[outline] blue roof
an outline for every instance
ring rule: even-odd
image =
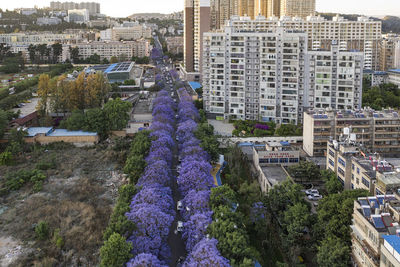
[[[37,135],[38,134],[48,134],[52,129],[52,127],[31,127],[27,129],[28,135],[26,136],[31,137],[33,137]]]
[[[116,68],[117,64],[116,62],[115,64],[111,64],[104,72],[105,73],[107,73],[113,70],[115,66]]]
[[[64,129],[56,129],[47,136],[95,136],[98,134],[94,132],[76,131],[71,131]]]
[[[241,142],[243,143],[239,143],[238,146],[238,147],[249,146],[253,146],[253,143],[249,142]]]
[[[391,245],[394,249],[395,250],[399,253],[400,253],[400,237],[396,235],[383,235],[383,239]]]
[[[193,88],[191,89],[196,90],[202,87],[200,83],[196,82],[189,82],[189,85]]]
[[[287,141],[282,141],[279,143],[283,146],[290,146],[290,143]]]
[[[389,72],[395,72],[400,73],[400,69],[390,69]]]

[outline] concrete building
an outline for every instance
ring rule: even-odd
[[[150,44],[148,40],[139,40],[137,41],[115,42],[105,42],[99,41],[87,43],[78,43],[74,45],[65,45],[63,48],[63,61],[72,59],[69,51],[69,47],[77,47],[79,51],[80,58],[84,59],[89,57],[95,54],[99,55],[101,59],[106,59],[110,60],[112,56],[119,58],[123,55],[129,60],[133,57],[140,57],[149,56],[151,49]]]
[[[399,156],[400,140],[398,133],[400,130],[400,119],[397,112],[389,109],[381,111],[377,111],[368,108],[363,110],[353,111],[310,110],[304,113],[303,132],[303,150],[310,156],[322,156],[326,154],[327,142],[331,139],[338,140],[343,133],[345,128],[351,128],[351,133],[355,134],[356,142],[362,145],[365,153],[377,153],[387,156]]]
[[[314,15],[315,13],[316,1],[314,0],[280,0],[281,4],[280,9],[280,16],[297,17],[303,18],[307,18],[307,16]]]
[[[306,32],[308,37],[308,47],[309,51],[314,50],[331,50],[332,43],[337,44],[340,51],[362,51],[364,54],[364,69],[380,70],[380,62],[379,58],[380,50],[380,43],[382,38],[381,31],[381,22],[370,19],[366,17],[360,17],[355,21],[350,21],[343,18],[344,17],[337,16],[330,20],[325,19],[319,16],[310,16],[305,19],[289,17],[282,17],[280,18],[274,17],[267,19],[260,15],[253,20],[245,19],[238,17],[233,17],[230,22],[234,27],[249,31],[270,31],[282,27],[285,29]]]
[[[399,218],[400,202],[397,195],[379,195],[371,197],[365,197],[359,198],[354,202],[353,221],[351,236],[352,244],[352,258],[356,266],[368,267],[389,266],[398,266],[398,256],[392,248],[394,246],[398,249],[391,241],[398,240],[400,231],[399,220],[395,218]],[[391,265],[387,262],[395,263],[397,264]]]
[[[308,51],[306,61],[307,75],[305,88],[308,88],[308,95],[305,95],[304,100],[309,102],[304,104],[308,107],[323,108],[330,108],[339,110],[350,109],[357,109],[361,108],[362,96],[363,70],[363,54],[359,52],[343,51],[339,50],[339,46],[334,44],[329,51]]]
[[[183,68],[181,68],[186,79],[190,76],[192,76],[198,80],[200,79],[200,75],[202,59],[203,43],[203,33],[210,30],[211,17],[210,16],[210,0],[185,0],[184,15],[184,62]]]
[[[249,18],[241,17],[239,23],[237,18],[232,19],[223,31],[204,33],[203,92],[205,110],[209,115],[218,119],[241,119],[269,121],[298,124],[302,119],[304,109],[312,107],[326,107],[342,109],[356,109],[361,107],[363,54],[358,52],[340,51],[337,46],[332,46],[330,51],[307,51],[307,34],[293,30],[287,30],[281,27],[271,30],[258,30],[252,27],[240,27],[240,25],[255,22]]]
[[[87,23],[90,19],[89,14],[89,10],[87,9],[70,9],[72,10],[68,10],[68,16],[66,17],[66,21],[72,23]]]
[[[56,17],[40,17],[42,18],[37,18],[37,25],[56,25],[61,23],[63,21],[60,18]]]
[[[382,84],[388,83],[389,81],[388,77],[388,73],[387,72],[379,71],[374,71],[371,75],[371,86],[378,86]]]
[[[121,26],[112,28],[111,31],[111,38],[113,41],[128,40],[136,40],[142,38],[151,38],[152,36],[152,32],[151,28],[143,24],[136,24],[138,25],[134,25],[127,27]],[[106,35],[108,38],[109,30],[109,29],[105,30],[108,31]],[[101,31],[101,33],[103,32],[105,31]]]
[[[0,43],[4,43],[12,46],[16,45],[43,44],[43,43],[50,44],[57,42],[64,43],[72,42],[76,42],[82,39],[81,35],[77,33],[63,33],[61,34],[49,32],[42,32],[38,33],[20,33],[0,34]]]
[[[16,10],[19,14],[28,16],[31,15],[32,15],[37,13],[37,9],[35,8],[21,8]]]
[[[400,69],[392,69],[387,72],[388,76],[388,82],[396,85],[399,87],[400,87]]]
[[[400,37],[399,37],[395,35],[391,36],[392,35],[389,35],[382,39],[382,40],[380,44],[380,69],[384,71],[386,71],[392,69],[396,69],[400,68]]]
[[[183,52],[183,37],[175,36],[177,37],[168,37],[165,39],[167,44],[167,47],[168,51],[174,54],[184,53]]]
[[[374,154],[369,155],[363,152],[363,147],[357,144],[353,141],[339,141],[334,140],[328,142],[327,149],[328,153],[326,158],[327,164],[326,163],[327,169],[332,171],[337,174],[338,179],[343,185],[345,190],[358,189],[368,190],[373,195],[377,195],[394,194],[400,186],[400,173],[395,172],[398,164],[398,160],[394,160],[381,158]]]
[[[389,267],[400,266],[400,236],[396,235],[385,235],[383,236],[384,242],[381,246],[381,250],[380,265],[382,267]]]
[[[51,3],[50,1],[50,8],[54,10],[62,10],[81,9],[88,9],[90,15],[100,14],[100,4],[95,2],[83,2],[79,3],[71,2],[61,2],[57,1],[57,2],[52,1]]]

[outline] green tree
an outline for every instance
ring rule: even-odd
[[[58,61],[59,56],[62,54],[63,49],[62,44],[59,43],[55,43],[50,46],[52,46],[53,56],[53,64],[57,63]]]
[[[127,158],[124,168],[124,172],[129,176],[130,182],[136,184],[138,180],[142,174],[145,167],[146,167],[146,163],[143,157],[144,156],[139,154],[137,155],[132,155]]]
[[[317,262],[320,266],[345,267],[350,266],[350,258],[351,250],[349,246],[339,238],[333,236],[329,236],[323,240],[320,246],[318,246]]]
[[[104,106],[104,112],[109,124],[109,129],[112,131],[121,130],[126,127],[128,122],[130,118],[130,114],[128,113],[131,109],[132,106],[131,103],[123,101],[119,98],[116,98],[118,99],[108,101]]]
[[[86,126],[86,121],[85,114],[80,110],[74,110],[70,116],[65,120],[65,119],[61,122],[60,126],[69,130],[81,130],[85,128]]]
[[[328,194],[333,194],[338,193],[343,191],[343,186],[339,181],[335,173],[330,170],[322,170],[321,173],[322,180],[326,181],[325,182],[325,190],[326,190]]]
[[[237,203],[237,199],[236,194],[229,186],[224,184],[224,185],[217,187],[211,188],[210,203],[213,210],[220,206],[226,206],[231,208],[233,203]]]
[[[48,238],[49,236],[50,229],[46,221],[41,221],[36,225],[35,230],[35,232],[37,236],[40,240],[44,240]]]
[[[4,111],[0,109],[0,138],[2,138],[4,134],[8,124],[8,117],[7,112]]]
[[[289,167],[289,172],[293,179],[297,181],[303,182],[310,181],[320,180],[321,176],[320,174],[320,170],[318,166],[312,162],[306,161],[301,161],[299,164],[293,165]]]
[[[98,108],[94,108],[96,109],[90,109],[86,111],[85,116],[85,125],[83,129],[87,131],[97,132],[102,138],[106,137],[108,133],[107,122],[106,117],[102,109]]]
[[[105,267],[118,267],[122,266],[130,259],[132,246],[130,243],[126,242],[126,239],[117,233],[113,233],[107,241],[105,241],[104,245],[101,247],[100,252],[101,261],[100,266]]]
[[[112,56],[110,59],[110,64],[113,64],[118,62],[118,58],[116,56]]]
[[[79,60],[80,54],[79,56],[79,51],[78,47],[71,48],[70,46],[70,50],[71,58],[73,63],[79,63],[80,59]]]
[[[280,127],[275,130],[275,135],[280,136],[302,136],[302,127],[291,124],[281,124]]]
[[[309,207],[302,203],[297,203],[292,206],[288,207],[290,208],[284,212],[284,218],[285,226],[287,231],[286,240],[290,246],[299,246],[303,244],[303,238],[305,229],[310,226],[311,219],[310,218],[310,212]]]

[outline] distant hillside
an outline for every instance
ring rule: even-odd
[[[396,33],[400,33],[400,17],[392,16],[386,16],[382,19],[381,19],[373,17],[371,18],[377,21],[382,21],[382,33],[389,33],[391,32]],[[338,14],[348,20],[357,20],[357,16],[358,17],[362,15],[352,14]],[[336,13],[318,13],[323,17],[328,19],[332,19],[332,17],[336,16]]]

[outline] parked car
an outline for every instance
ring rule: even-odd
[[[177,232],[182,232],[183,230],[183,222],[182,221],[178,221],[177,226],[177,230],[176,228]]]
[[[318,200],[322,199],[322,196],[318,194],[310,194],[312,195],[308,195],[308,199],[311,200],[315,201]]]
[[[182,201],[178,201],[177,204],[177,210],[182,210],[183,208],[183,206]]]
[[[309,189],[304,192],[308,195],[319,194],[319,191],[316,189]]]

